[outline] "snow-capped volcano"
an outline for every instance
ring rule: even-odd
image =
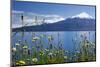
[[[58,19],[62,18],[58,16],[56,17],[54,17],[50,15],[50,18],[49,16],[50,19],[48,19],[48,16],[46,20],[46,21],[49,20],[51,19],[53,20],[48,23],[46,22],[44,25],[44,23],[39,25],[37,24],[38,25],[33,25],[25,26],[24,29],[26,31],[95,31],[95,23],[96,23],[94,18],[87,13],[85,12],[83,12],[79,14],[69,18],[63,19],[60,20],[62,21],[58,21]],[[23,31],[23,28],[21,27],[17,27],[19,28],[13,28],[13,31]],[[57,18],[57,22],[53,22],[56,20]],[[56,19],[52,19],[53,18],[51,17],[55,18]]]
[[[71,17],[73,18],[82,18],[93,19],[93,17],[87,13],[85,12],[83,12],[74,16]]]

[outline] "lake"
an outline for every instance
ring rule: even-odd
[[[56,31],[53,32],[24,32],[23,39],[21,34],[23,33],[21,32],[19,32],[15,34],[15,32],[14,32],[11,34],[15,36],[12,37],[12,43],[14,47],[16,42],[17,44],[20,39],[22,42],[22,38],[23,40],[27,40],[27,44],[28,42],[30,49],[32,45],[35,45],[32,43],[33,33],[34,33],[36,37],[37,36],[38,37],[42,35],[42,34],[46,36],[52,35],[54,39],[53,41],[55,44],[56,46],[58,43],[58,32],[59,34],[59,40],[61,40],[63,44],[63,48],[71,51],[73,50],[75,45],[74,42],[75,41],[79,42],[81,40],[81,36],[84,35],[86,36],[89,41],[94,42],[95,42],[95,31],[59,31],[55,32]],[[45,45],[44,43],[44,47],[46,47],[48,46],[47,43],[48,45],[48,41],[45,36],[43,39],[42,37],[42,41],[44,41]]]

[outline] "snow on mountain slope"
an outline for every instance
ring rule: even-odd
[[[73,18],[82,18],[93,19],[93,17],[87,13],[85,12],[83,12],[74,16],[71,17]]]

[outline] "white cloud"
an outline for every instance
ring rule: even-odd
[[[14,24],[13,23],[12,28],[16,28],[21,27],[23,26],[20,24]]]
[[[59,21],[66,20],[62,17],[53,17],[55,18],[46,20],[47,23],[54,23]]]
[[[12,10],[12,13],[18,14],[19,13],[24,13],[24,11],[20,11]]]
[[[20,19],[20,16],[16,16],[15,14],[24,13],[25,17],[24,15],[24,24],[29,24],[26,26],[35,25],[41,25],[43,21],[44,18],[46,20],[43,22],[48,23],[53,23],[66,19],[58,15],[53,14],[51,15],[45,15],[33,13],[29,12],[28,14],[28,12],[26,13],[22,11],[16,11],[14,10],[12,11],[13,15],[12,14],[13,18],[15,18],[15,19],[18,18]],[[13,27],[20,27],[22,25],[16,25],[17,22],[21,23],[21,21],[17,20],[18,21],[14,21],[14,19],[13,19],[12,24],[14,22]],[[37,22],[34,21],[36,21],[35,17],[36,18],[37,16]],[[15,15],[15,16],[14,17],[14,15]]]
[[[37,21],[35,20],[35,18],[26,18],[24,20],[25,23],[29,23],[29,24],[32,24],[33,23],[33,26],[34,24],[36,25],[35,23],[37,22],[38,25],[42,24],[44,18],[45,19],[44,23],[55,23],[55,22],[61,21],[61,20],[64,20],[64,18],[59,16],[60,17],[50,16],[49,14],[47,18],[47,15],[44,16],[42,16],[43,18],[38,18],[38,20]],[[36,22],[35,22],[36,21]]]

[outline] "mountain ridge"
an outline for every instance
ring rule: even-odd
[[[12,31],[95,31],[95,19],[91,19],[81,18],[69,18],[65,19],[65,20],[54,23],[47,24],[45,23],[41,25],[31,26],[26,26],[18,28],[13,28]]]

